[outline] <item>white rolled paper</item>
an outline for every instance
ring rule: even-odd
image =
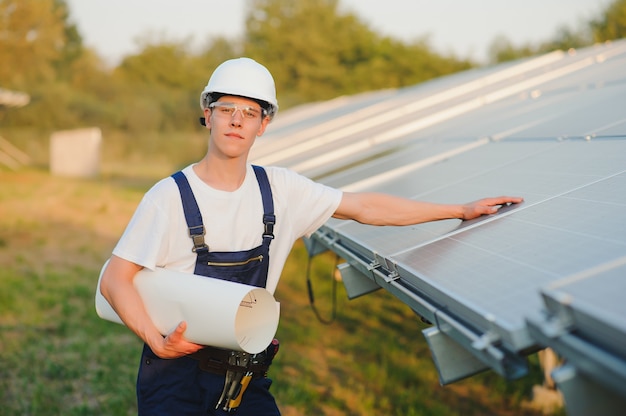
[[[278,304],[270,292],[262,288],[160,268],[153,271],[142,269],[135,277],[134,284],[144,304],[148,314],[161,334],[165,335],[172,331],[182,320],[187,322],[185,337],[195,343],[250,353],[259,353],[269,346],[277,330],[279,318]],[[101,270],[96,291],[95,304],[97,315],[103,319],[122,324],[122,321],[100,292],[100,281],[108,261]]]

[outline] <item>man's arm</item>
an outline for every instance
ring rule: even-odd
[[[343,192],[342,201],[333,215],[334,218],[343,219],[351,219],[364,224],[377,225],[392,225],[401,226],[454,218],[465,220],[473,219],[482,215],[495,213],[500,206],[512,203],[521,203],[524,198],[503,196],[499,197],[482,199],[471,203],[454,205],[450,204],[438,204],[413,200],[380,193],[355,193]]]
[[[143,267],[113,255],[103,273],[100,285],[100,289],[102,294],[125,324],[130,329],[148,345],[156,355],[162,358],[176,358],[196,351],[204,346],[189,342],[184,338],[183,334],[186,329],[186,322],[181,322],[176,329],[166,336],[162,336],[146,312],[144,305],[133,283],[136,273],[140,271]]]

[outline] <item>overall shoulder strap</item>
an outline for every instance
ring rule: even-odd
[[[274,237],[273,232],[276,219],[274,212],[273,198],[270,184],[265,169],[256,165],[252,165],[261,191],[264,212],[263,221],[265,228],[263,235],[263,242],[269,244]]]
[[[204,237],[205,233],[205,229],[200,211],[197,202],[186,177],[182,171],[179,171],[170,176],[175,180],[180,192],[185,217],[189,230],[189,234],[192,239],[194,246],[192,251],[204,250],[208,251],[208,247],[205,243]]]
[[[206,231],[203,222],[199,207],[186,177],[181,170],[171,175],[175,181],[179,189],[185,217],[189,230],[189,234],[192,239],[194,246],[192,251],[208,251],[208,247],[205,242],[204,237]],[[263,239],[264,243],[269,245],[274,236],[273,232],[276,219],[274,213],[273,197],[270,184],[265,170],[259,166],[253,165],[254,170],[261,193],[264,213],[263,218],[264,227]]]

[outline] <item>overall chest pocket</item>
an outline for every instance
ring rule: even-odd
[[[202,275],[245,284],[264,287],[266,279],[269,261],[269,251],[266,246],[262,245],[250,250],[235,252],[209,252],[202,256],[199,256],[196,265],[196,273]]]

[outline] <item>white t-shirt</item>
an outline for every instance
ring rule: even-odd
[[[152,270],[157,266],[179,271],[193,273],[197,255],[191,251],[193,246],[185,219],[179,190],[173,178],[168,177],[155,184],[144,196],[113,252],[117,256]],[[342,191],[312,181],[307,178],[285,168],[265,167],[272,190],[276,223],[274,230],[275,237],[270,246],[270,259],[267,288],[270,292],[274,293],[285,262],[295,241],[299,238],[310,235],[330,218],[340,204]],[[183,169],[200,209],[206,231],[205,241],[211,251],[237,251],[248,250],[261,244],[264,227],[261,193],[252,166],[248,165],[245,179],[240,188],[233,192],[216,190],[198,178],[191,165]]]

